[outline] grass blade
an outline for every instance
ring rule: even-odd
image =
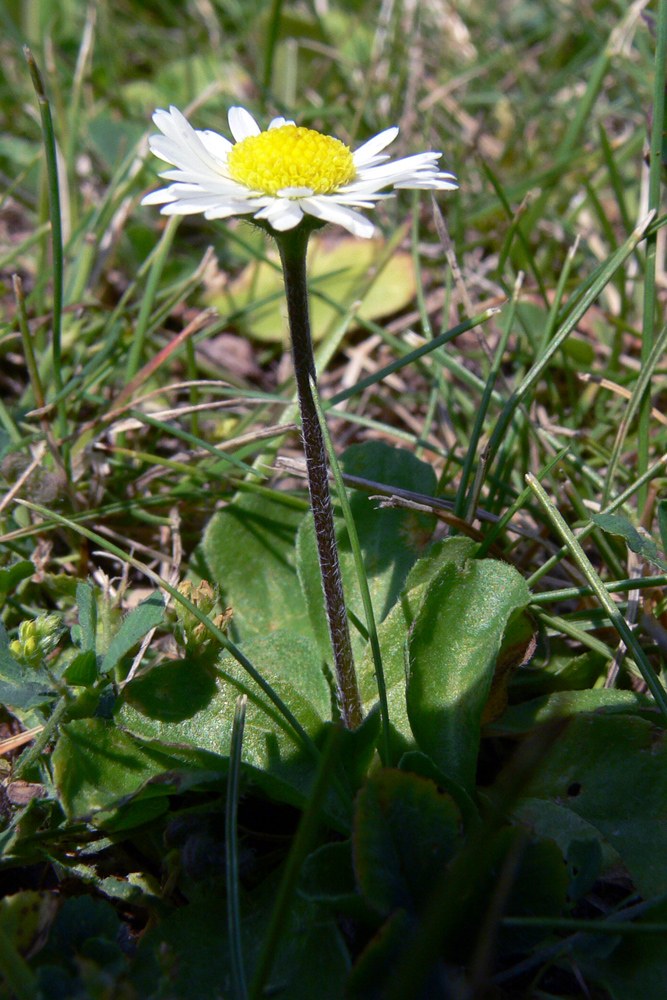
[[[660,682],[635,634],[629,627],[585,553],[579,542],[556,507],[552,504],[542,486],[533,475],[529,474],[525,477],[527,483],[543,508],[548,519],[567,547],[571,557],[582,573],[622,639],[630,651],[646,683],[663,715],[667,718],[667,692]]]
[[[239,869],[237,816],[243,737],[247,704],[247,695],[238,696],[236,704],[231,738],[226,803],[225,847],[228,931],[230,940],[230,955],[234,1000],[246,1000],[247,992],[242,946],[239,895]]]
[[[38,100],[42,124],[47,168],[53,261],[53,306],[52,353],[55,389],[58,394],[63,388],[61,366],[61,341],[63,298],[63,242],[58,169],[55,135],[51,110],[40,71],[33,55],[28,46],[24,46],[24,53]],[[64,398],[58,403],[59,431],[63,438],[67,433],[67,414]]]

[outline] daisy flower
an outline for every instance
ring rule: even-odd
[[[263,132],[248,111],[240,107],[229,108],[228,119],[234,143],[212,130],[195,130],[174,105],[168,111],[157,109],[152,118],[161,133],[150,137],[149,144],[153,154],[175,167],[159,175],[172,183],[145,196],[142,205],[161,205],[162,215],[203,214],[208,220],[248,214],[269,224],[277,233],[296,228],[305,215],[342,226],[358,237],[371,237],[375,231],[372,223],[355,209],[371,209],[377,201],[390,195],[386,188],[450,190],[458,188],[454,176],[438,169],[439,152],[425,152],[392,161],[383,151],[396,137],[399,130],[395,127],[384,130],[353,152],[341,140],[298,125],[281,117],[272,120],[267,130]]]

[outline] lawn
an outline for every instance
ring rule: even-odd
[[[417,0],[189,1],[0,0],[0,997],[21,1000],[570,1000],[648,1000],[664,996],[667,977],[667,576],[666,262],[664,201],[667,0],[575,4],[544,0]],[[278,160],[297,138],[309,150],[293,175]],[[392,127],[400,131],[375,160],[359,147]]]

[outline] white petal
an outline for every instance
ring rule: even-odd
[[[314,193],[313,189],[306,187],[288,187],[277,191],[278,197],[285,198],[299,198],[312,196]]]
[[[259,135],[261,130],[254,119],[246,109],[236,106],[230,108],[228,112],[228,120],[230,129],[236,142],[240,142],[244,139],[251,136]]]
[[[437,178],[429,178],[422,180],[408,180],[401,183],[396,183],[393,185],[395,189],[424,190],[440,190],[449,191],[458,189],[458,184],[448,180],[441,180]]]
[[[369,220],[359,214],[329,198],[323,196],[305,199],[301,204],[305,211],[316,218],[342,226],[354,235],[365,238],[370,238],[375,233],[375,227]]]
[[[365,165],[396,138],[399,132],[398,127],[393,127],[385,130],[369,140],[356,150],[353,154],[354,163],[358,167]]]
[[[226,164],[227,155],[233,144],[227,139],[218,133],[212,130],[196,130],[197,135],[209,153]]]
[[[355,193],[349,193],[339,191],[327,196],[327,200],[333,201],[338,204],[359,208],[371,209],[375,207],[378,201],[387,199],[393,197],[393,192],[388,192],[379,194],[377,193],[367,195]]]
[[[295,125],[295,122],[292,120],[288,120],[283,117],[275,117],[269,124],[268,129],[278,128],[287,125]]]
[[[260,219],[266,219],[276,231],[284,231],[295,227],[301,220],[304,214],[299,202],[293,201],[286,199],[275,198],[260,211],[255,213],[254,217]]]
[[[363,167],[358,171],[357,180],[376,179],[380,180],[403,174],[407,176],[422,170],[428,170],[437,172],[437,161],[441,154],[435,153],[423,153],[403,158],[373,167]]]
[[[176,121],[172,122],[172,117],[171,110],[157,109],[152,116],[152,120],[160,130],[166,135],[179,141],[181,137]]]
[[[208,153],[198,134],[178,108],[172,105],[167,113],[159,108],[153,115],[154,121],[168,139],[181,148],[183,155],[187,149],[194,156],[201,160],[211,169],[216,169],[216,162]]]
[[[364,162],[361,166],[361,170],[366,170],[371,167],[375,166],[390,160],[390,154],[380,154]],[[356,166],[356,160],[355,163]]]
[[[458,184],[454,184],[450,181],[425,180],[423,181],[405,181],[401,184],[393,184],[397,191],[458,191]]]
[[[191,185],[196,185],[209,192],[227,194],[244,197],[248,190],[245,186],[225,177],[216,177],[198,172],[181,170],[163,171],[159,176],[165,180]]]
[[[182,197],[175,201],[169,203],[164,206],[161,211],[164,215],[187,215],[191,214],[204,213],[217,208],[226,202],[218,196],[207,196],[203,194],[197,197]]]
[[[182,169],[210,172],[213,176],[217,173],[216,164],[202,146],[202,156],[188,144],[173,139],[164,135],[154,135],[149,138],[149,145],[152,152],[161,159]]]
[[[359,170],[356,180],[340,190],[345,191],[354,191],[367,194],[372,189],[379,190],[388,186],[418,189],[437,189],[450,190],[456,187],[456,179],[452,174],[439,171],[437,164],[440,154],[436,153],[422,153],[378,166]]]
[[[159,205],[176,200],[177,196],[167,188],[162,188],[151,192],[142,198],[140,205]]]
[[[256,207],[255,203],[250,201],[241,201],[236,200],[225,203],[221,203],[215,207],[210,209],[205,212],[205,218],[209,220],[222,218],[226,218],[232,216],[248,214],[252,213]]]
[[[376,181],[372,180],[357,180],[340,188],[335,195],[352,195],[364,197],[382,197],[379,193],[383,187],[386,187],[389,182],[380,180]]]

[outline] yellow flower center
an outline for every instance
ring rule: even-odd
[[[246,138],[233,146],[228,155],[228,167],[231,177],[251,189],[273,195],[286,188],[308,188],[317,194],[329,194],[354,179],[356,170],[351,150],[340,140],[307,128],[293,125],[283,125]]]

